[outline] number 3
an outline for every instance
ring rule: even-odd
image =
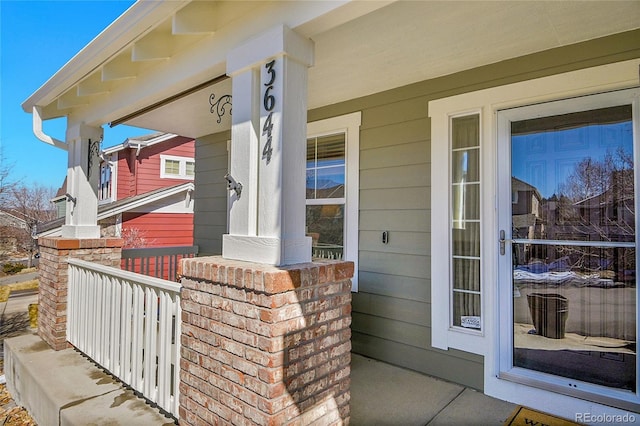
[[[268,73],[271,75],[271,80],[270,78],[269,82],[265,83],[264,86],[269,86],[273,84],[275,80],[276,76],[276,72],[274,68],[275,63],[275,59],[265,64],[265,68],[266,68]]]

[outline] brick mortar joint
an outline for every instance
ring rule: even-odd
[[[179,275],[183,278],[182,283],[185,288],[196,289],[198,283],[205,282],[217,284],[225,287],[246,290],[259,294],[274,295],[297,289],[332,283],[342,283],[352,278],[354,273],[354,263],[349,261],[342,261],[330,260],[279,267],[269,265],[229,260],[217,257],[207,257],[183,259],[179,268]]]
[[[181,282],[183,290],[199,293],[209,294],[225,298],[219,294],[210,292],[197,288],[198,284],[203,282],[207,282],[215,285],[219,285],[222,289],[230,289],[243,291],[247,293],[259,295],[272,296],[280,295],[289,292],[295,292],[303,287],[299,287],[280,291],[275,293],[253,288],[249,288],[234,284],[216,281],[212,281],[200,278],[190,277],[182,277],[187,279],[185,282]],[[349,280],[349,286],[348,290],[332,292],[324,294],[315,294],[310,298],[299,299],[299,303],[316,301],[327,298],[332,298],[351,294],[351,283],[350,279],[342,279],[333,281],[320,283],[304,287],[307,288],[326,286],[336,284],[345,285]],[[229,299],[235,302],[235,299]]]

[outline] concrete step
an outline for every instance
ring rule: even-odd
[[[163,415],[158,409],[151,406],[98,367],[88,359],[72,348],[55,352],[35,334],[28,334],[4,340],[4,366],[8,389],[17,404],[26,408],[39,426],[90,425],[168,425],[175,424],[174,419]]]

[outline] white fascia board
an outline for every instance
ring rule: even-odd
[[[152,139],[146,141],[140,142],[139,143],[144,147],[148,147],[177,137],[178,135],[171,133],[165,133],[163,134],[158,136]],[[133,139],[129,139],[129,141],[136,141],[136,138],[131,138]]]
[[[54,228],[50,230],[42,232],[41,234],[40,231],[37,235],[38,238],[51,237],[60,237],[61,235],[61,225],[60,227]]]
[[[161,200],[147,204],[138,208],[128,210],[132,213],[159,213],[182,214],[186,214],[193,213],[193,202],[185,202],[186,196],[180,193],[165,197]]]
[[[34,106],[45,106],[50,104],[92,72],[171,15],[190,2],[187,0],[155,0],[153,1],[139,1],[134,4],[88,44],[27,99],[23,102],[22,107],[25,112],[31,113]]]
[[[128,147],[124,144],[127,142],[120,144],[107,148],[102,151],[104,155],[110,155],[117,152],[121,151],[127,148]]]
[[[131,211],[148,204],[153,203],[179,193],[189,191],[189,190],[193,191],[195,187],[191,181],[182,185],[174,187],[166,191],[162,191],[157,193],[152,196],[142,198],[134,202],[124,204],[120,206],[98,213],[97,219],[100,220],[122,213]]]
[[[157,144],[173,138],[179,136],[171,133],[165,133],[154,138],[146,141],[140,141],[135,138],[128,138],[121,144],[115,145],[111,147],[107,148],[103,150],[103,154],[108,155],[124,150],[133,146],[137,148],[139,144],[142,148]]]

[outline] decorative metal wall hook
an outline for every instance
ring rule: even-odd
[[[65,194],[65,195],[67,202],[72,202],[74,207],[76,206],[77,199],[68,193]]]
[[[223,116],[227,111],[227,104],[229,107],[228,111],[230,116],[232,114],[232,95],[225,95],[221,96],[218,100],[215,100],[216,95],[212,93],[209,98],[209,102],[211,106],[210,111],[213,115],[214,112],[218,116],[217,123],[220,124]]]
[[[237,198],[239,199],[241,195],[242,189],[243,187],[241,183],[236,181],[228,172],[224,177],[227,182],[227,186],[228,190],[232,190],[235,191]]]

